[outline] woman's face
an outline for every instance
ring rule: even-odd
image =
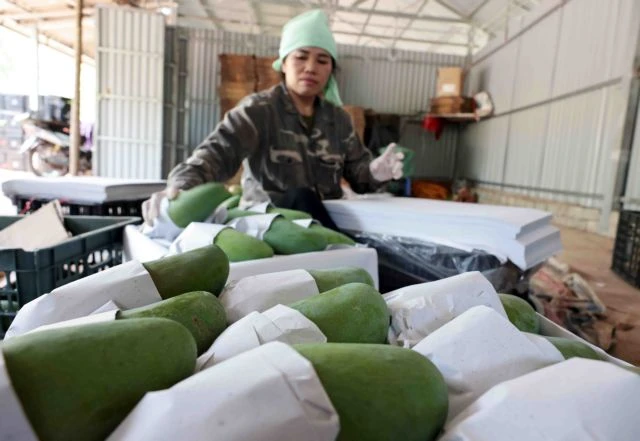
[[[307,47],[298,49],[290,53],[285,59],[282,65],[282,70],[285,75],[285,80],[287,88],[300,96],[307,97],[314,97],[320,95],[325,87],[333,70],[332,59],[329,53],[323,49],[311,47]]]

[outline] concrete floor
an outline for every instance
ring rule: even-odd
[[[616,335],[617,341],[610,353],[614,356],[640,366],[640,291],[627,283],[610,269],[614,240],[603,236],[565,227],[560,227],[564,251],[558,258],[570,265],[573,271],[577,272],[591,283],[592,287],[607,307],[607,321],[617,325]]]

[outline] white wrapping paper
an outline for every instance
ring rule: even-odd
[[[254,215],[237,218],[226,224],[239,231],[262,240],[265,234],[269,229],[274,220],[281,215],[275,213],[273,214]]]
[[[432,332],[472,307],[483,305],[493,308],[506,318],[506,313],[495,290],[489,281],[479,272],[468,272],[459,275],[437,281],[405,287],[388,293],[383,296],[391,313],[392,320],[389,337],[391,343],[410,348]]]
[[[213,440],[228,441],[334,441],[339,431],[338,416],[320,382],[310,362],[284,343],[272,342],[239,355],[216,366],[198,373],[167,390],[147,394],[106,441],[209,441]]]
[[[512,379],[549,365],[564,361],[563,355],[551,344],[541,345],[533,343],[505,318],[494,310],[485,306],[475,306],[430,334],[412,348],[432,361],[443,375],[447,384],[449,393],[449,407],[448,420],[452,419],[490,388],[504,381]]]
[[[115,320],[119,311],[118,309],[92,314],[86,316],[42,326],[28,332],[27,334],[55,329],[77,326],[91,324],[106,322]]]
[[[151,226],[144,222],[142,232],[147,236],[154,239],[165,239],[172,242],[183,230],[174,223],[169,216],[168,211],[169,201],[166,197],[161,200],[159,215],[153,220],[153,225]]]
[[[169,255],[179,254],[182,253],[207,246],[212,244],[217,236],[221,231],[230,227],[225,225],[206,223],[199,223],[193,222],[188,225],[172,243],[169,249]]]
[[[379,285],[377,251],[372,248],[352,248],[347,249],[313,252],[296,255],[276,256],[266,259],[260,259],[252,261],[238,262],[230,264],[230,270],[228,280],[230,282],[236,281],[248,276],[303,268],[308,269],[329,269],[344,266],[353,266],[365,269],[371,276],[377,289]]]
[[[278,341],[289,344],[304,343],[326,343],[326,337],[316,325],[299,312],[283,305],[276,305],[263,313],[253,312],[228,327],[215,341],[209,349],[198,358],[196,365],[196,372],[205,369],[254,348],[272,341]]]
[[[319,224],[319,222],[314,219],[299,219],[291,221],[294,223],[305,228],[309,228],[312,224]]]
[[[13,389],[9,375],[6,369],[5,361],[0,346],[0,441],[39,441],[29,422],[23,409],[18,397]]]
[[[256,212],[258,212],[263,214],[267,214],[267,211],[271,205],[271,203],[267,201],[268,202],[263,202],[252,206],[246,209],[249,211]]]
[[[226,220],[228,213],[227,207],[220,205],[215,208],[213,212],[203,222],[206,223],[223,224]]]
[[[262,312],[279,304],[286,305],[319,293],[316,283],[312,276],[306,270],[290,270],[247,277],[228,284],[218,298],[226,310],[228,323],[233,323],[252,312]]]
[[[640,376],[607,362],[575,358],[562,362],[497,385],[482,396],[445,427],[445,434],[439,441],[636,441],[640,432],[640,418],[636,415],[640,405]]]
[[[23,306],[19,311],[4,338],[10,338],[27,332],[41,326],[86,316],[101,308],[111,300],[125,309],[130,309],[161,301],[162,299],[149,274],[141,263],[132,261],[105,270],[60,287],[50,293],[39,297]]]

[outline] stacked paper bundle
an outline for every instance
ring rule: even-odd
[[[69,200],[73,202],[104,203],[102,202],[146,199],[153,193],[164,189],[167,184],[164,180],[120,179],[97,177],[75,177],[69,176],[61,178],[16,179],[7,181],[2,184],[2,191],[7,197],[19,196],[24,198],[57,199]]]
[[[384,234],[420,239],[439,243],[443,240],[460,248],[474,248],[483,250],[502,258],[510,260],[521,269],[526,270],[544,261],[561,250],[559,229],[551,225],[551,214],[540,210],[516,207],[471,204],[411,198],[375,198],[350,200],[326,201],[325,206],[338,227],[344,230]]]

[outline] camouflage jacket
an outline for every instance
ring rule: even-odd
[[[315,189],[322,199],[336,199],[342,196],[340,181],[343,176],[355,191],[360,193],[374,190],[382,184],[372,178],[369,168],[371,153],[363,147],[354,130],[349,115],[343,110],[324,100],[319,100],[316,105],[313,127],[309,128],[296,109],[283,83],[269,90],[249,96],[227,114],[214,130],[194,151],[190,158],[173,169],[169,176],[169,184],[183,190],[208,181],[224,182],[233,177],[243,163],[244,167],[242,177],[243,197],[245,204],[270,200],[277,204],[279,198],[287,189],[303,187]]]

